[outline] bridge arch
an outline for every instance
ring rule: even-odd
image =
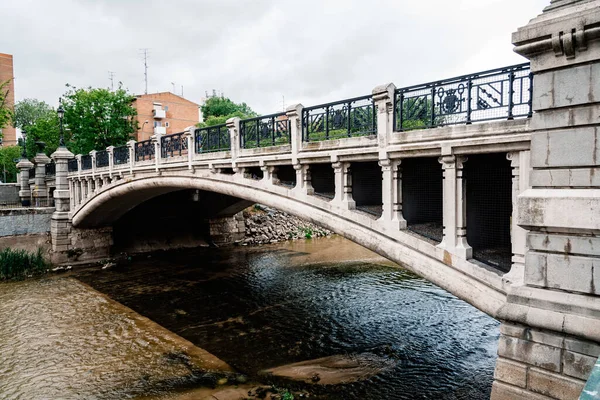
[[[72,217],[73,226],[79,228],[91,228],[110,225],[137,205],[154,197],[171,192],[188,189],[195,189],[223,194],[275,208],[324,227],[358,244],[402,265],[409,270],[467,302],[489,315],[496,318],[501,308],[506,303],[506,294],[499,288],[486,282],[481,275],[467,273],[458,266],[453,264],[452,256],[439,249],[434,245],[419,239],[408,233],[401,231],[391,231],[382,226],[380,221],[369,218],[358,218],[355,212],[337,207],[330,202],[304,195],[292,189],[261,184],[235,175],[210,174],[203,175],[182,173],[177,175],[141,176],[134,178],[115,182],[90,199],[73,212]],[[488,271],[491,275],[496,276],[500,282],[500,276]],[[474,270],[481,268],[474,266]]]

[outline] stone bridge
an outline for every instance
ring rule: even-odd
[[[189,130],[74,157],[64,146],[52,155],[56,165],[55,211],[52,223],[53,252],[57,262],[69,262],[71,256],[104,257],[118,237],[130,242],[153,229],[166,234],[180,230],[194,235],[197,227],[206,225],[206,233],[217,242],[233,241],[241,226],[234,215],[253,202],[268,205],[318,224],[395,261],[502,322],[492,399],[577,399],[600,353],[600,174],[600,0],[554,0],[543,13],[513,35],[514,50],[532,62],[399,89],[391,83],[374,88],[371,95],[309,107],[296,105],[281,113],[246,120],[230,119],[225,125]]]

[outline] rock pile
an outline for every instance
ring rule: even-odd
[[[298,218],[280,211],[264,206],[258,204],[244,211],[246,237],[241,244],[248,245],[274,243],[282,241],[312,238],[327,236],[333,234],[330,231]]]

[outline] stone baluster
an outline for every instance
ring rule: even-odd
[[[443,216],[444,234],[443,241],[437,246],[450,253],[465,259],[472,258],[472,248],[468,245],[466,235],[466,188],[463,178],[463,165],[468,159],[462,156],[444,155],[439,160],[442,165],[443,171]]]
[[[379,165],[382,169],[382,214],[380,218],[381,222],[395,230],[405,229],[407,225],[402,213],[402,196],[401,173],[400,168],[401,160],[396,160],[384,159],[379,161]]]
[[[273,166],[269,166],[264,164],[264,160],[260,160],[260,169],[262,170],[263,174],[262,182],[269,185],[276,183],[274,181],[275,177],[274,175],[275,167]]]
[[[352,179],[350,167],[350,163],[337,161],[332,163],[334,169],[335,189],[335,196],[332,202],[345,209],[355,209],[356,205],[352,197]]]
[[[296,193],[302,195],[314,195],[314,188],[312,187],[310,166],[307,164],[303,164],[297,163],[292,166],[296,172],[296,186],[292,190]]]
[[[93,150],[89,152],[89,154],[91,157],[92,170],[91,171],[93,175],[95,174],[97,170],[96,157],[97,151],[95,150]]]

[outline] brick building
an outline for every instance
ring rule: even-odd
[[[200,120],[199,115],[199,105],[182,97],[169,92],[163,92],[141,95],[137,95],[132,105],[137,109],[137,117],[139,128],[137,134],[137,141],[148,140],[152,135],[157,133],[164,134],[170,134],[184,131],[187,127],[197,124]]]
[[[14,107],[15,100],[14,93],[14,83],[13,60],[13,56],[8,54],[0,53],[0,84],[9,80],[8,91],[9,89],[7,101],[10,108]],[[2,134],[2,145],[5,146],[14,145],[17,143],[16,138],[16,129],[10,125],[1,128]]]

